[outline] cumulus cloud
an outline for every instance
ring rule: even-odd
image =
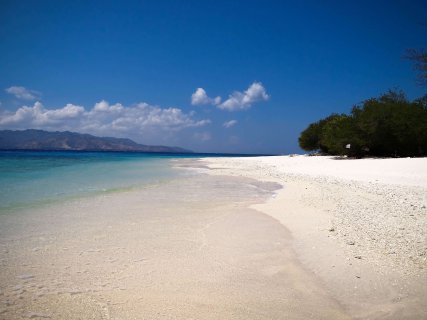
[[[163,108],[145,103],[141,103],[127,107],[119,103],[115,104],[110,104],[106,101],[102,100],[94,105],[91,109],[86,110],[83,106],[68,104],[62,108],[52,109],[45,108],[40,102],[36,102],[33,106],[24,106],[13,112],[3,111],[0,115],[0,126],[4,129],[21,129],[30,128],[50,130],[67,130],[94,134],[99,135],[122,136],[128,137],[138,136],[145,137],[143,135],[166,132],[175,132],[187,128],[204,126],[210,123],[210,120],[198,120],[194,119],[194,113],[186,113],[178,108]]]
[[[212,98],[208,97],[207,93],[206,92],[203,88],[197,88],[195,92],[192,94],[191,99],[191,104],[194,105],[216,105],[220,104],[221,100],[221,97]]]
[[[96,112],[113,112],[111,113],[122,111],[124,107],[123,106],[122,104],[118,103],[111,105],[106,101],[104,100],[101,101],[95,104],[93,110]]]
[[[229,120],[231,121],[227,121],[223,123],[223,127],[228,128],[230,128],[236,124],[237,124],[237,120]]]
[[[6,89],[4,90],[8,93],[13,95],[17,98],[23,100],[29,100],[27,101],[35,100],[39,99],[41,94],[39,92],[32,90],[26,89],[25,87],[19,86],[13,86]]]
[[[207,95],[206,91],[202,88],[198,88],[191,96],[191,101],[192,105],[207,105],[207,104],[216,106],[220,109],[229,111],[244,110],[248,109],[255,103],[261,101],[265,101],[269,99],[269,96],[263,86],[261,82],[255,82],[250,85],[246,91],[242,92],[238,91],[234,91],[225,101],[221,103],[221,97],[211,98]]]
[[[265,101],[269,99],[269,95],[267,94],[265,89],[262,84],[263,83],[257,82],[252,83],[247,90],[243,92],[236,91],[229,95],[228,99],[222,103],[218,105],[218,108],[229,111],[244,110],[249,109],[253,103],[261,101]]]
[[[24,106],[18,109],[15,113],[5,112],[0,115],[0,125],[9,128],[26,128],[33,127],[35,128],[52,127],[60,126],[71,119],[81,116],[84,112],[84,107],[68,104],[62,108],[51,110],[45,109],[40,102],[36,102],[32,107]]]

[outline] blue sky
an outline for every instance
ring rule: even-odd
[[[175,145],[203,152],[300,153],[297,141],[300,132],[310,123],[333,112],[348,112],[353,105],[393,88],[400,88],[412,99],[424,95],[427,91],[416,84],[412,63],[402,58],[407,48],[427,48],[427,27],[421,24],[427,21],[427,3],[422,1],[192,1],[12,1],[0,0],[0,129],[39,128],[49,130],[68,130],[106,136],[129,137],[141,143]],[[192,100],[192,96],[198,88],[204,89]]]

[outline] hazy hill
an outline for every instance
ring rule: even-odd
[[[175,153],[186,152],[193,152],[178,147],[156,146],[152,146],[139,144],[129,139],[108,137],[98,137],[87,134],[83,134],[65,131],[66,132],[51,132],[40,130],[29,129],[20,131],[4,130],[0,130],[0,150],[64,150],[87,151],[128,151],[151,152],[171,152]]]

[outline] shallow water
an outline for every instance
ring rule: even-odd
[[[141,153],[62,152],[0,152],[0,212],[26,207],[60,201],[74,197],[93,196],[101,193],[118,191],[131,189],[174,178],[183,173],[172,169],[169,164],[172,155]],[[187,155],[174,155],[175,159]]]
[[[347,319],[341,307],[299,266],[289,245],[290,236],[284,227],[273,219],[248,208],[250,204],[264,202],[278,186],[249,179],[193,174],[118,193],[104,193],[91,197],[79,197],[35,208],[23,208],[16,214],[0,214],[0,319],[50,318],[57,319],[296,319]]]

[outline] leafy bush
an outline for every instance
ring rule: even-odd
[[[300,147],[307,151],[319,150],[325,153],[333,155],[346,155],[354,157],[361,157],[366,155],[377,156],[427,156],[427,96],[412,102],[408,101],[402,92],[390,91],[378,98],[374,98],[364,101],[362,105],[353,107],[350,115],[339,115],[335,114],[309,125],[301,134],[299,140]]]
[[[331,121],[342,116],[343,115],[333,114],[328,117],[311,124],[301,134],[299,138],[299,144],[302,149],[309,151],[320,150],[321,152],[328,153],[328,148],[321,141],[322,137],[323,127]]]

